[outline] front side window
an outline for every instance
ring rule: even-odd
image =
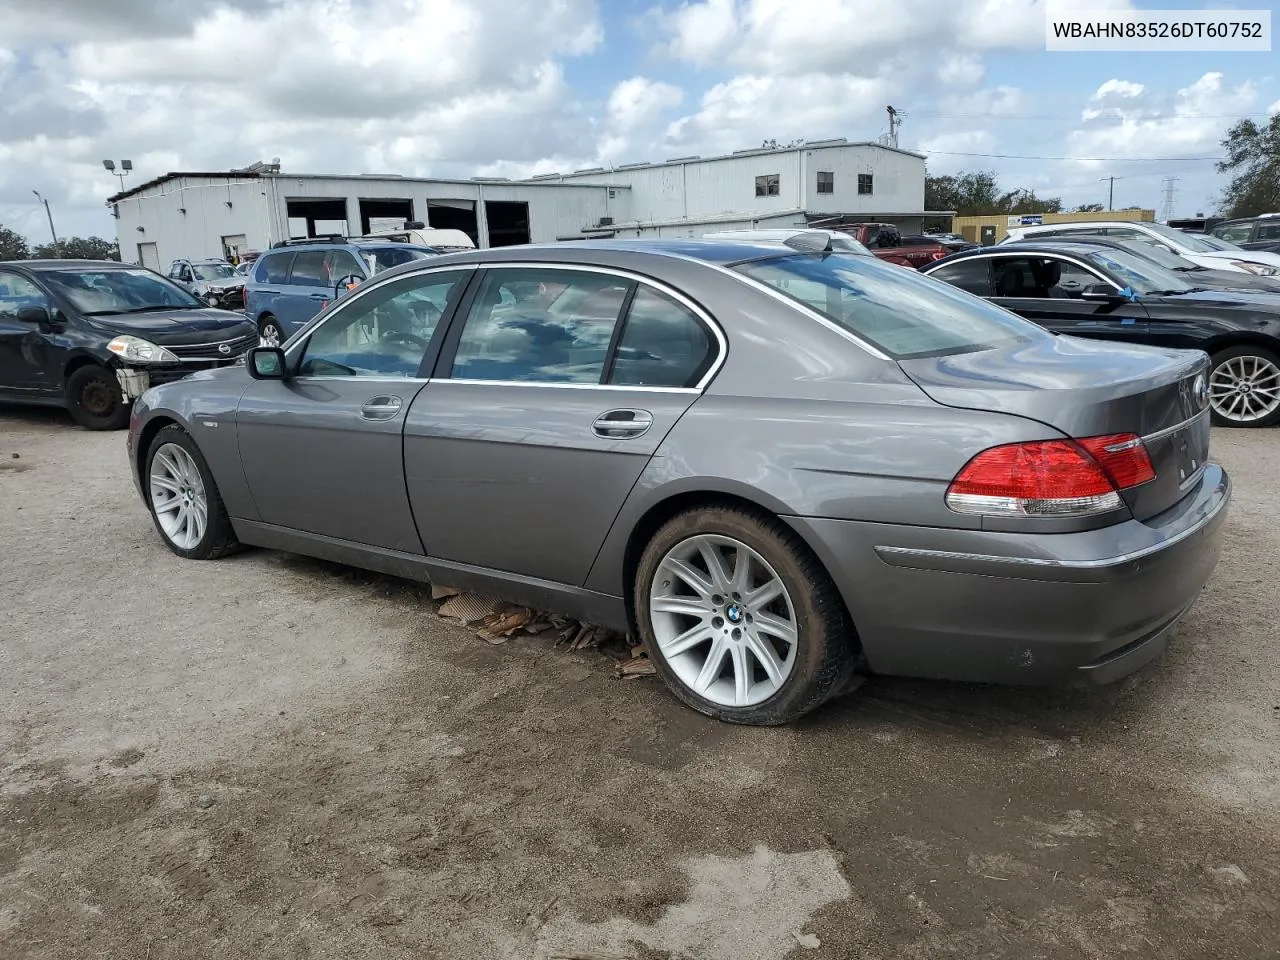
[[[298,376],[386,377],[415,378],[442,318],[457,295],[467,273],[458,271],[409,277],[363,295],[335,313],[308,338],[298,370]]]
[[[780,174],[760,175],[755,178],[755,194],[758,197],[771,196],[778,196],[780,193]]]
[[[168,275],[171,279],[179,279],[183,272],[185,266],[181,263],[173,263]]]
[[[1280,223],[1259,223],[1257,226],[1256,241],[1271,241],[1280,240]]]
[[[73,304],[77,310],[87,315],[99,315],[198,308],[206,305],[171,281],[146,269],[110,269],[106,270],[54,270],[41,273],[43,280]]]
[[[351,253],[345,250],[335,249],[329,251],[326,262],[327,282],[334,285],[346,277],[353,276],[359,279],[363,279],[366,272],[362,270],[361,265]]]
[[[701,322],[688,309],[662,293],[639,286],[627,314],[607,382],[614,385],[681,388],[694,386],[714,360],[714,350],[710,334]]]
[[[325,287],[329,286],[328,273],[326,267],[326,251],[304,251],[296,254],[290,276],[290,283],[296,285]]]
[[[992,268],[992,283],[998,297],[1018,299],[1079,299],[1086,287],[1102,284],[1114,287],[1100,272],[1094,272],[1062,258],[1029,255],[994,258]]]
[[[1053,336],[1033,324],[1001,308],[896,265],[870,258],[840,253],[803,254],[741,264],[734,269],[767,284],[828,318],[833,322],[898,360],[972,352]]]
[[[990,263],[989,258],[971,258],[944,265],[926,274],[934,279],[939,280],[978,296],[991,296]]]
[[[591,272],[536,268],[489,270],[469,310],[450,374],[454,379],[546,383],[600,383],[614,329],[632,284],[621,278]]]
[[[19,274],[0,270],[0,318],[14,320],[21,310],[33,307],[49,308],[48,300],[43,291],[27,278]]]
[[[1252,233],[1252,224],[1244,223],[1218,227],[1211,231],[1213,236],[1235,243],[1245,242],[1249,240]]]
[[[817,194],[834,194],[834,172],[817,171]]]
[[[859,174],[857,180],[859,195],[873,195],[873,174]]]
[[[1193,287],[1179,276],[1150,261],[1123,250],[1109,249],[1104,252],[1093,252],[1086,255],[1083,259],[1102,268],[1123,284],[1140,295],[1167,293],[1185,293]]]

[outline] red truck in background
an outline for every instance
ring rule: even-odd
[[[926,242],[905,244],[899,230],[895,225],[886,223],[855,223],[829,227],[847,233],[867,247],[876,257],[900,265],[917,269],[955,252],[956,248],[922,237],[912,237]]]

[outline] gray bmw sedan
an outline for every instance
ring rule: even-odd
[[[1205,354],[1056,336],[984,300],[896,265],[833,250],[818,231],[772,245],[719,241],[618,240],[500,248],[432,258],[388,271],[330,306],[282,346],[253,349],[245,363],[150,389],[135,405],[127,448],[141,495],[165,544],[185,559],[219,558],[243,544],[289,551],[483,592],[639,635],[670,691],[693,708],[728,721],[769,725],[793,720],[845,689],[854,671],[1010,683],[1114,680],[1156,657],[1217,564],[1230,489],[1225,471],[1210,459]]]

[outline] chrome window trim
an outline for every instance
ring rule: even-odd
[[[677,388],[641,388],[610,384],[589,384],[539,383],[528,381],[498,381],[440,378],[440,382],[503,384],[525,386],[538,386],[623,389],[627,390],[642,389],[648,390],[702,392],[718,373],[727,359],[728,341],[718,322],[704,309],[684,294],[663,282],[628,269],[588,264],[545,262],[503,261],[483,264],[483,269],[526,269],[567,270],[619,277],[648,286],[675,300],[700,319],[711,331],[717,346],[718,355],[706,372],[693,387]]]
[[[702,389],[698,387],[673,387],[631,386],[620,384],[495,380],[487,380],[460,378],[436,378],[430,382],[438,384],[454,384],[476,386],[520,387],[605,390],[635,392],[684,394],[695,395],[701,393]]]
[[[1018,257],[1053,259],[1069,262],[1094,275],[1106,285],[1119,292],[1122,288],[1110,280],[1097,274],[1098,267],[1088,264],[1070,255],[1055,252],[1037,251],[1026,251],[1018,254],[1005,249],[1005,251],[976,254],[962,258],[963,261]],[[1064,298],[1026,297],[1008,297],[998,294],[992,294],[982,299],[1003,299],[1057,302]],[[932,274],[938,265],[934,264],[920,272],[927,276]],[[962,261],[958,260],[950,264],[941,264],[946,267]],[[1017,244],[1010,244],[1011,248]]]

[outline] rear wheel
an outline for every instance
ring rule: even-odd
[[[265,346],[279,347],[286,339],[282,326],[277,319],[268,314],[263,317],[259,324],[260,336]]]
[[[726,721],[758,725],[778,725],[798,718],[840,692],[854,671],[852,632],[836,589],[815,556],[792,530],[777,519],[732,506],[696,508],[675,516],[660,528],[642,553],[633,588],[640,635],[656,668],[674,694],[696,710]]]
[[[1266,427],[1280,422],[1280,360],[1271,350],[1244,344],[1223,350],[1213,356],[1209,382],[1209,394],[1213,424],[1232,427]]]
[[[126,426],[129,418],[129,408],[124,402],[120,385],[113,371],[96,365],[87,365],[76,369],[67,380],[66,389],[67,408],[75,421],[89,430],[116,430]]]
[[[218,558],[234,551],[239,545],[206,462],[194,441],[180,426],[170,425],[161,429],[153,439],[147,455],[145,482],[147,497],[156,527],[168,547],[183,558],[203,560]]]

